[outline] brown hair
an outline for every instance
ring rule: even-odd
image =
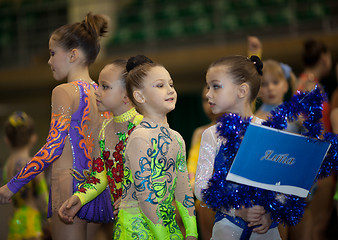
[[[114,65],[118,67],[123,69],[123,71],[122,71],[120,80],[121,84],[125,89],[126,87],[126,78],[127,72],[126,68],[127,60],[123,59],[117,59],[113,61],[110,65]]]
[[[5,135],[8,139],[10,144],[12,148],[18,148],[23,147],[28,144],[32,135],[35,134],[35,128],[33,119],[30,117],[24,112],[20,111],[16,111],[10,115],[6,121],[4,126],[5,130]]]
[[[64,49],[69,50],[76,48],[80,49],[85,52],[86,58],[86,64],[88,65],[92,64],[95,60],[100,50],[100,46],[99,41],[101,36],[103,36],[107,32],[108,26],[108,22],[106,18],[101,15],[93,15],[92,13],[88,13],[83,21],[71,24],[67,24],[62,26],[55,30],[52,34],[52,38],[60,44]]]
[[[216,66],[224,66],[224,70],[233,77],[232,79],[234,83],[239,85],[243,83],[248,83],[250,90],[250,102],[254,101],[257,96],[260,87],[262,72],[263,64],[260,59],[256,56],[251,56],[250,58],[243,56],[237,55],[231,56],[223,57],[217,60],[210,65],[208,70]]]
[[[328,53],[329,51],[326,45],[322,42],[313,39],[309,39],[305,41],[303,45],[303,50],[302,55],[303,61],[305,66],[311,67],[315,66],[318,62],[320,58],[323,53]]]
[[[146,76],[151,69],[156,66],[162,66],[158,64],[153,62],[152,60],[147,57],[143,55],[138,55],[130,58],[127,63],[126,67],[127,73],[126,82],[126,86],[127,94],[129,98],[135,106],[136,107],[138,107],[138,104],[133,95],[134,90],[137,89],[142,89],[143,87],[143,81]]]

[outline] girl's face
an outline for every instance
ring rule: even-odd
[[[53,75],[54,79],[58,81],[61,80],[65,79],[68,75],[69,71],[69,65],[70,67],[69,60],[69,56],[70,52],[65,50],[60,46],[58,45],[56,41],[52,39],[52,36],[49,41],[49,47],[50,57],[48,61],[49,66],[50,65]]]
[[[134,96],[137,95],[136,100],[141,103],[140,107],[147,113],[151,115],[153,114],[158,115],[164,115],[174,110],[177,99],[177,94],[174,88],[173,81],[168,71],[164,67],[160,66],[155,66],[150,70],[144,80],[142,89],[134,91]]]
[[[206,80],[208,91],[206,95],[212,111],[214,114],[218,114],[226,112],[232,112],[236,113],[239,108],[239,104],[238,91],[239,85],[234,84],[232,80],[232,76],[226,72],[225,66],[214,66],[209,69],[206,75]]]
[[[322,58],[323,65],[322,63],[323,67],[322,67],[323,69],[323,74],[322,72],[323,77],[328,75],[330,73],[332,66],[332,59],[331,52],[326,52],[328,53],[322,53],[321,60]]]
[[[264,104],[273,105],[279,105],[283,103],[285,93],[286,93],[288,89],[288,85],[286,79],[282,77],[272,73],[271,71],[266,71],[268,72],[264,72],[261,85],[260,92],[260,97],[262,100]]]
[[[123,70],[122,68],[113,64],[111,64],[104,67],[102,71],[100,72],[98,81],[99,85],[98,89],[95,91],[96,99],[97,104],[99,111],[104,112],[106,111],[111,112],[115,115],[120,115],[126,111],[125,107],[129,100],[126,95],[126,89],[122,86],[121,77]]]
[[[208,99],[206,95],[208,91],[208,89],[206,86],[204,89],[203,87],[202,98],[202,106],[203,110],[207,117],[211,120],[213,119],[215,115],[212,112],[209,104]]]

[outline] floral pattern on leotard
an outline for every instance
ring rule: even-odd
[[[127,141],[129,136],[134,129],[137,123],[129,122],[126,132],[119,132],[115,134],[118,136],[118,142],[114,148],[112,152],[106,148],[106,142],[104,132],[105,128],[111,120],[106,119],[103,125],[100,133],[101,139],[99,140],[100,150],[100,157],[93,160],[93,170],[90,175],[90,176],[83,186],[75,193],[80,199],[82,204],[89,202],[96,196],[104,189],[109,185],[110,192],[112,201],[111,206],[122,194],[122,182],[124,174],[123,171],[123,162],[125,147]]]

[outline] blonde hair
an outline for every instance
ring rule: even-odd
[[[264,74],[268,72],[286,81],[289,86],[290,92],[291,90],[291,95],[295,92],[296,88],[297,78],[293,72],[292,71],[291,67],[290,67],[287,65],[279,62],[275,60],[269,59],[264,61],[263,60],[264,65],[263,74],[263,80],[264,78]],[[283,69],[282,65],[286,66]]]
[[[286,81],[287,81],[286,77],[285,76],[281,66],[279,62],[278,62],[274,60],[271,59],[263,61],[264,66],[263,73],[263,80],[264,78],[264,74],[268,72],[271,73],[276,76],[282,78]]]

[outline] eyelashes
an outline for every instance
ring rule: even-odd
[[[166,85],[162,83],[158,83],[158,84],[153,85],[153,87],[162,88]],[[174,88],[174,84],[173,83],[169,83],[169,87],[172,88]]]

